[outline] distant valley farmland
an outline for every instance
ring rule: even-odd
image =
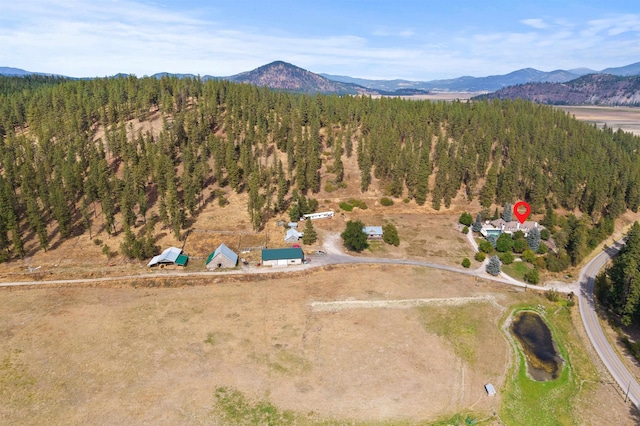
[[[559,106],[558,108],[563,110],[573,115],[578,120],[596,124],[598,128],[602,128],[605,124],[610,127],[615,131],[619,128],[626,132],[632,133],[636,135],[640,135],[640,108],[628,107],[612,107],[590,106]]]

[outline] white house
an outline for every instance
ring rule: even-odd
[[[295,229],[292,228],[288,229],[284,238],[284,241],[289,242],[296,242],[301,238],[303,237],[304,233],[305,232],[299,232]]]
[[[370,239],[382,239],[383,235],[383,231],[382,226],[366,226],[362,228],[362,229],[365,234],[367,234],[367,238]]]
[[[487,221],[484,223],[480,232],[485,238],[492,234],[498,236],[502,233],[512,234],[518,231],[522,231],[526,237],[531,229],[536,228],[543,229],[543,227],[534,221],[526,221],[522,224],[518,221],[511,221],[507,222],[501,219],[491,221]]]

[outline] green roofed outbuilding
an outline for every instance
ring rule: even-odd
[[[283,266],[303,264],[304,254],[301,248],[297,247],[292,248],[286,248],[264,249],[262,251],[262,264],[265,266]]]

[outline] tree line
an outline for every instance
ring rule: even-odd
[[[360,96],[335,96],[293,94],[219,80],[203,81],[197,78],[123,76],[82,80],[33,76],[0,78],[0,258],[25,255],[25,242],[34,239],[42,250],[47,250],[54,235],[64,238],[91,230],[98,223],[108,233],[124,232],[136,253],[150,251],[157,221],[180,236],[207,203],[217,202],[222,206],[229,191],[247,194],[247,209],[253,227],[259,229],[270,216],[286,211],[292,205],[300,210],[302,195],[310,198],[324,188],[357,185],[365,193],[375,181],[388,196],[423,205],[429,202],[434,209],[447,208],[461,190],[470,201],[478,197],[483,207],[526,199],[535,213],[560,207],[584,212],[589,229],[640,205],[639,137],[580,122],[560,110],[523,101],[434,102]],[[162,119],[161,131],[154,133],[136,130],[132,123],[159,115]],[[345,177],[345,163],[357,164],[359,176]]]

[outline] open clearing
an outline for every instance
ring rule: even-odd
[[[531,293],[516,292],[504,286],[430,269],[388,265],[320,268],[299,273],[252,277],[230,277],[176,282],[181,287],[172,287],[168,281],[130,283],[107,287],[24,288],[3,290],[0,311],[0,424],[190,424],[219,422],[215,393],[221,387],[240,391],[249,401],[268,400],[281,410],[293,410],[299,422],[308,423],[329,419],[341,423],[358,420],[365,423],[434,420],[462,412],[472,412],[476,418],[493,418],[501,403],[500,391],[510,371],[512,349],[498,327],[508,307],[516,303],[543,304],[547,301]],[[630,424],[628,409],[606,383],[593,383],[588,394],[598,394],[611,410],[607,413],[589,412],[587,424],[602,424],[614,414],[618,424]],[[317,310],[312,303],[365,301],[365,307]],[[491,381],[499,391],[498,397],[488,398],[482,386]],[[589,400],[578,399],[572,409],[579,419]],[[410,308],[404,301],[428,299]]]
[[[596,124],[598,128],[602,128],[604,124],[615,131],[619,128],[626,132],[632,133],[636,135],[640,135],[640,108],[628,107],[613,107],[591,106],[558,106],[557,108],[561,109],[569,113],[579,120]]]

